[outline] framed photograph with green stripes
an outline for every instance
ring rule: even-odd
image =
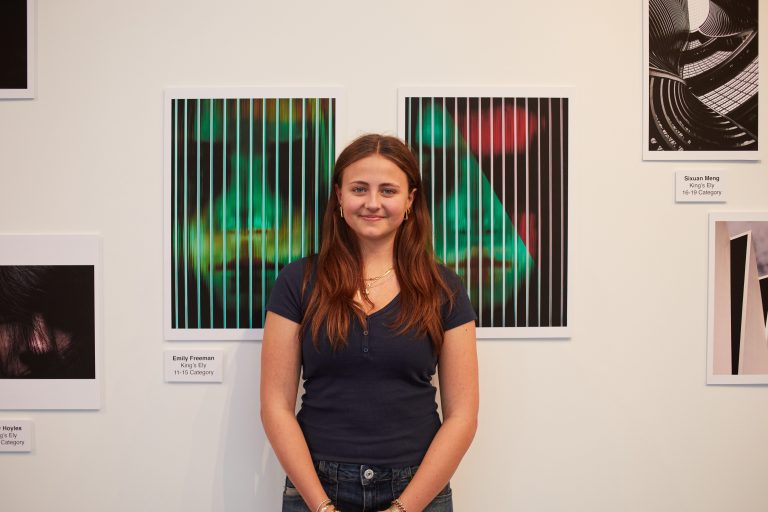
[[[431,206],[434,250],[438,260],[456,272],[463,280],[478,318],[478,338],[566,338],[570,336],[570,207],[569,194],[572,91],[567,88],[491,88],[409,87],[399,89],[399,133],[416,153]]]
[[[167,89],[165,96],[165,122],[164,311],[165,339],[175,340],[261,340],[266,302],[277,275],[283,266],[318,249],[322,213],[330,191],[330,178],[336,155],[340,94],[338,88],[278,88]]]

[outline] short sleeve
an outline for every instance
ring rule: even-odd
[[[443,306],[442,312],[443,326],[446,331],[464,324],[471,321],[476,321],[477,317],[464,286],[459,277],[452,271],[444,267],[440,266],[441,273],[448,286],[454,293],[454,302],[452,308],[447,301]]]
[[[306,264],[306,259],[302,259],[291,263],[281,270],[275,282],[267,304],[267,310],[277,314],[296,323],[301,323],[303,316],[303,307],[301,293],[304,271]]]

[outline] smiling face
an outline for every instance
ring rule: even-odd
[[[411,207],[416,189],[409,190],[407,176],[395,163],[377,154],[355,161],[343,170],[341,184],[336,189],[337,196],[343,211],[345,221],[361,242],[384,242],[393,243],[397,230],[402,223],[407,209]]]

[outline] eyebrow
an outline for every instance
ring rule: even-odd
[[[400,188],[400,185],[399,185],[395,183],[382,183],[378,185],[380,186],[378,187],[387,187]],[[369,185],[369,183],[364,181],[358,180],[350,182],[350,185],[358,184],[365,185]]]

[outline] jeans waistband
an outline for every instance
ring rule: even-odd
[[[315,465],[318,475],[322,476],[333,482],[354,481],[358,482],[371,483],[379,481],[391,481],[408,480],[412,478],[419,466],[411,466],[399,468],[390,468],[372,465],[344,463],[325,461],[316,461]]]

